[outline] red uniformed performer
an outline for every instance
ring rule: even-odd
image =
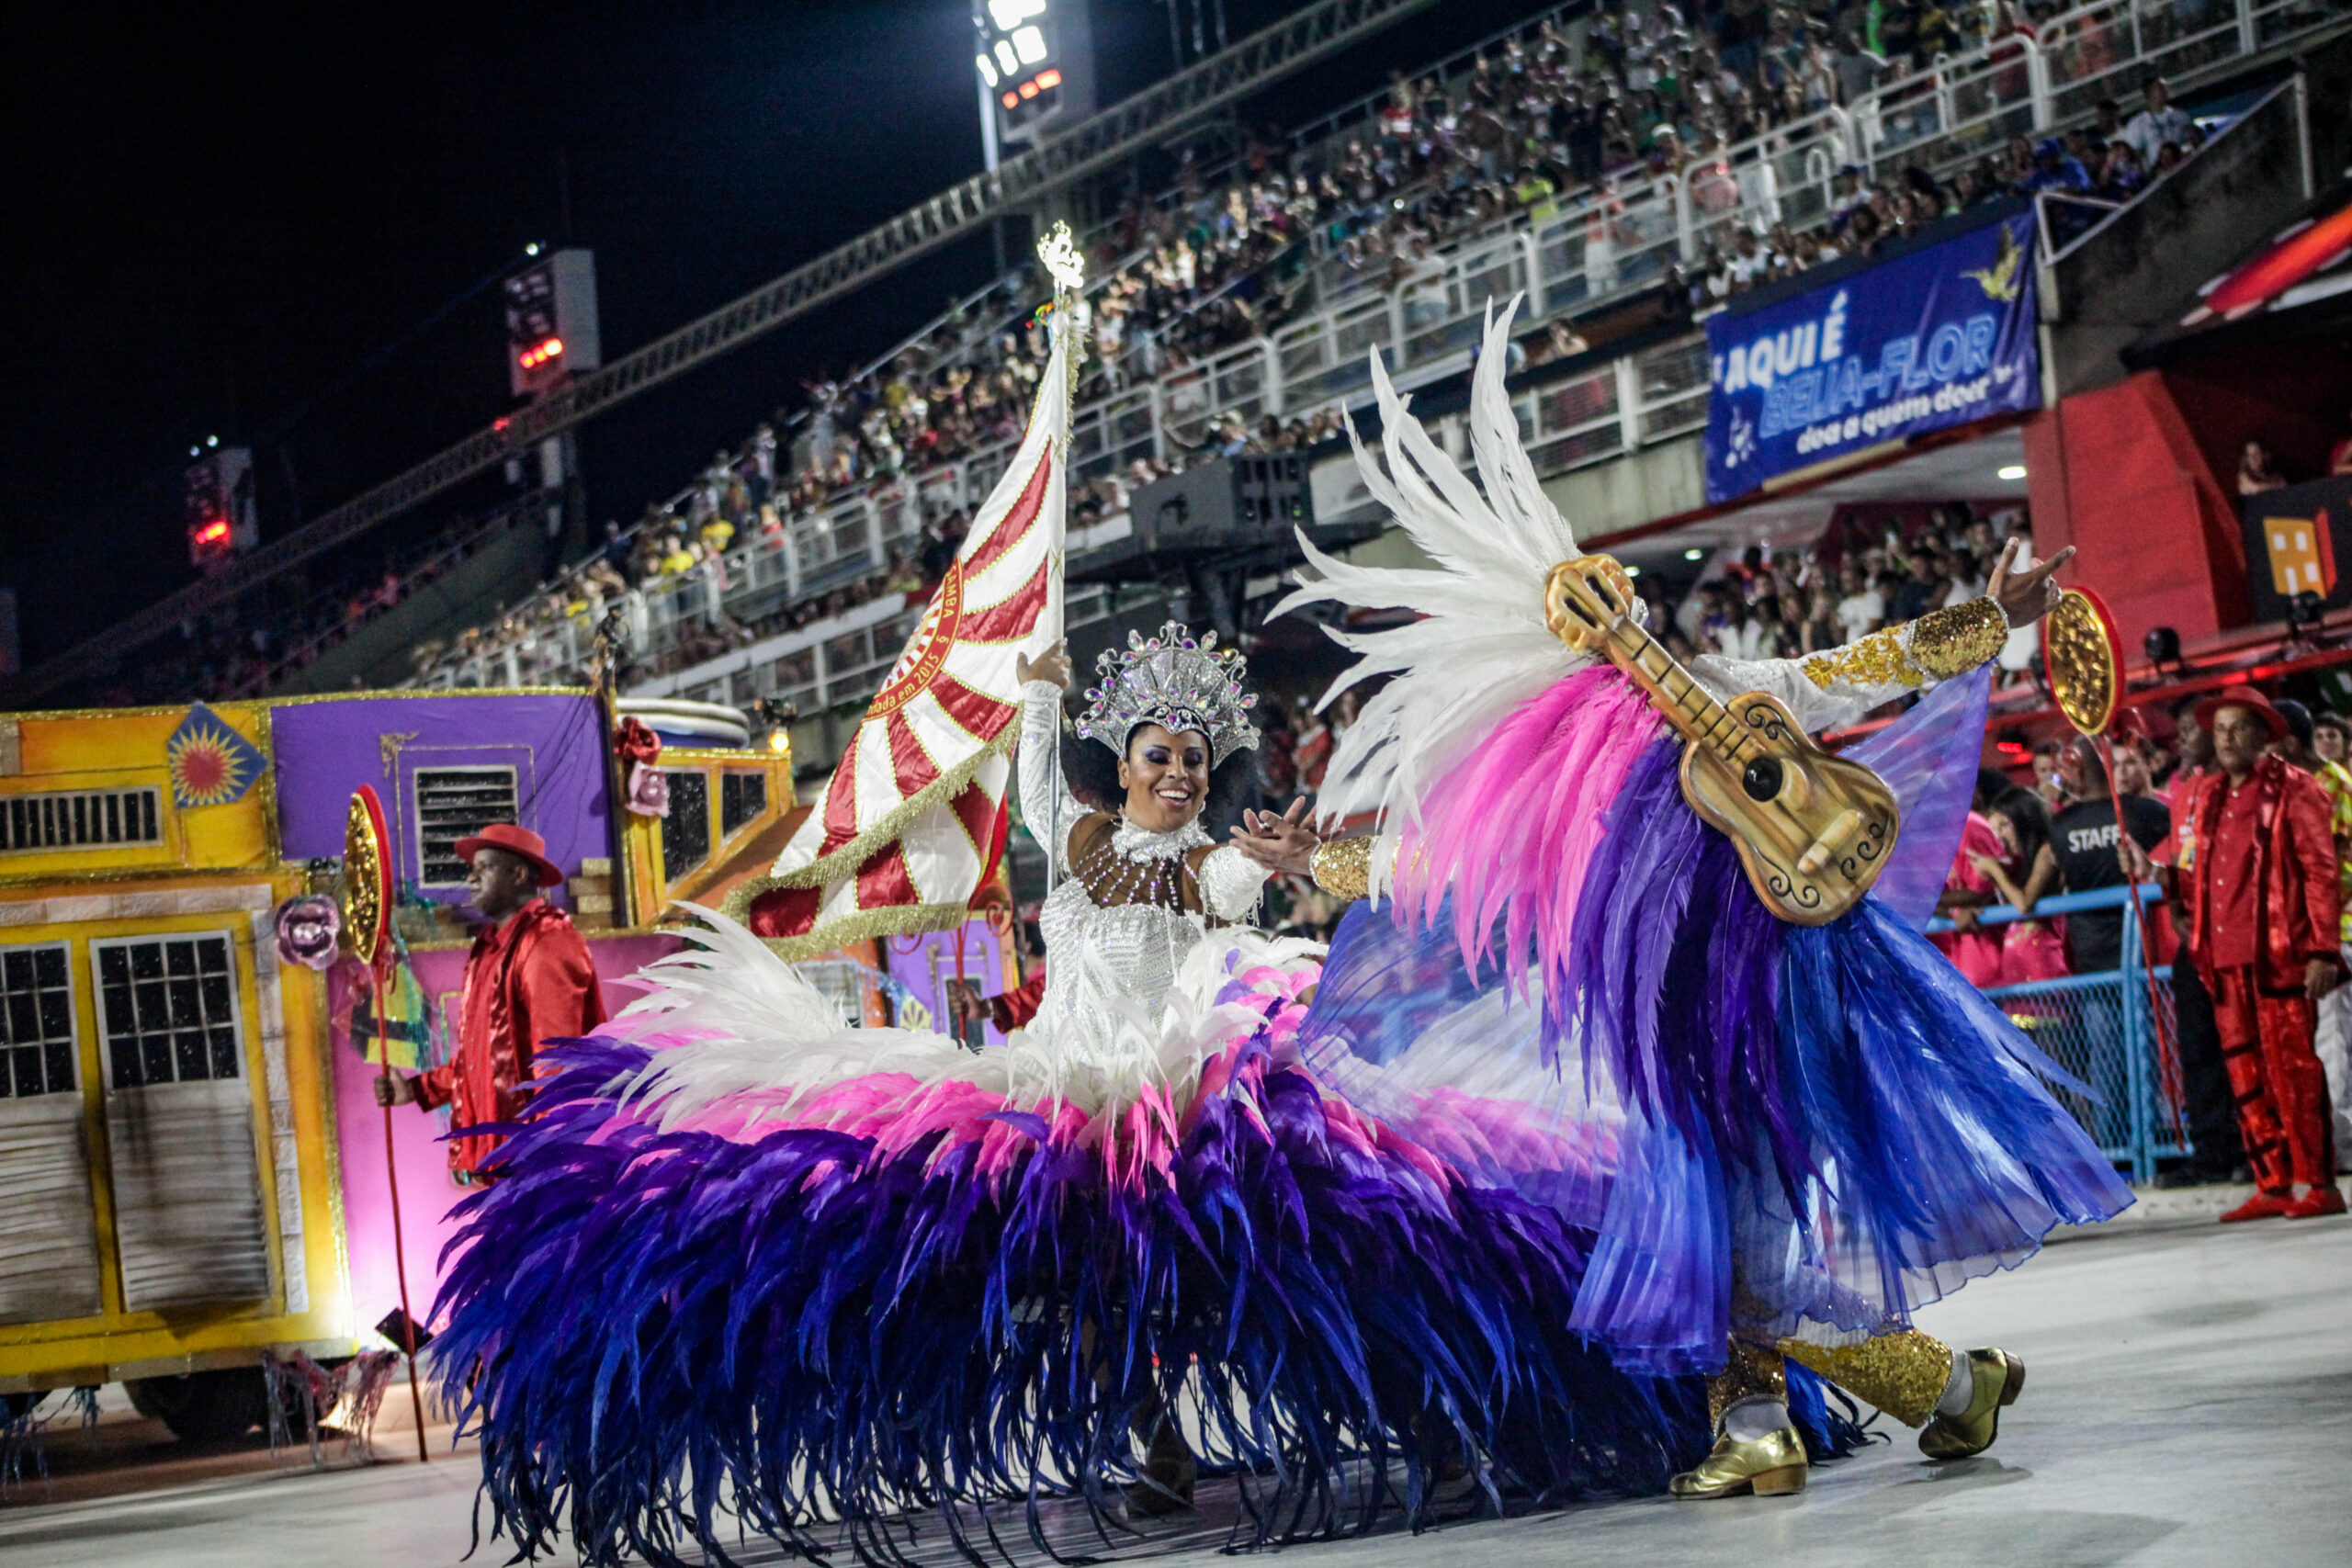
[[[378,1099],[387,1104],[413,1100],[428,1110],[449,1104],[457,1128],[514,1121],[523,1111],[541,1043],[581,1036],[606,1019],[588,946],[563,911],[540,897],[540,889],[563,881],[561,871],[545,857],[544,839],[514,824],[492,824],[478,836],[458,840],[457,852],[469,863],[467,884],[474,906],[491,923],[474,942],[465,970],[456,1049],[450,1061],[418,1076],[379,1077]],[[471,1134],[451,1139],[448,1163],[460,1180],[480,1180],[482,1163],[503,1140],[493,1134]]]
[[[983,997],[975,984],[963,978],[946,981],[946,998],[952,1022],[958,1039],[977,1021],[991,1023],[1005,1035],[1027,1025],[1040,1009],[1046,984],[1044,953],[1035,938],[1034,924],[1015,926],[1027,976],[1018,987],[996,996]]]
[[[2336,1187],[2327,1088],[2313,1043],[2317,1005],[2344,977],[2336,940],[2340,898],[2329,797],[2312,776],[2264,749],[2287,738],[2286,719],[2259,693],[2235,689],[2200,703],[2197,716],[2212,739],[2218,771],[2197,783],[2180,835],[2178,875],[2188,920],[2188,947],[2213,998],[2220,1041],[2257,1194],[2222,1217],[2225,1222],[2342,1213],[2346,1205]]]
[[[959,1033],[975,1021],[986,1021],[1006,1034],[1027,1025],[1041,1005],[1046,978],[1041,964],[1019,987],[996,996],[983,997],[973,983],[965,979],[947,981],[950,1016]]]

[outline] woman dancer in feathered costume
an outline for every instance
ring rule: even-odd
[[[708,915],[695,948],[650,968],[652,993],[593,1038],[566,1048],[463,1223],[435,1354],[477,1429],[498,1527],[534,1556],[566,1525],[583,1561],[671,1560],[750,1529],[818,1556],[847,1540],[863,1556],[892,1555],[891,1518],[933,1506],[957,1538],[994,1524],[957,1505],[1023,1498],[1072,1491],[1101,1515],[1182,1506],[1201,1459],[1245,1469],[1243,1538],[1268,1541],[1371,1523],[1392,1495],[1418,1523],[1444,1496],[1654,1492],[1708,1441],[1700,1380],[1621,1371],[1569,1326],[1590,1231],[1508,1184],[1476,1181],[1317,1084],[1292,1046],[1320,949],[1247,927],[1271,863],[1302,866],[1318,840],[1294,818],[1264,818],[1221,848],[1199,826],[1204,805],[1255,743],[1238,656],[1173,626],[1110,655],[1070,749],[1073,773],[1101,774],[1084,805],[1065,785],[1058,741],[1068,662],[1056,652],[1027,667],[1019,774],[1026,819],[1050,847],[1059,883],[1045,903],[1048,987],[1032,1026],[979,1055],[933,1032],[842,1028],[811,986],[734,923]],[[1855,1438],[1807,1389],[1812,1440],[1826,1450]]]
[[[1571,1325],[1623,1369],[1709,1372],[1719,1441],[1707,1461],[1674,1482],[1680,1496],[1801,1489],[1807,1454],[1784,1404],[1784,1358],[1809,1366],[1912,1426],[1936,1459],[1981,1452],[2023,1383],[2023,1362],[1996,1348],[1958,1353],[1909,1327],[1910,1312],[1978,1274],[2021,1261],[2054,1224],[2110,1217],[2130,1193],[2042,1082],[2072,1085],[1920,935],[1954,851],[1981,741],[1989,663],[2009,630],[2054,606],[2053,561],[2018,573],[2012,545],[1984,597],[1800,660],[1692,660],[1681,725],[1695,750],[1739,748],[1714,727],[1775,723],[1761,692],[1811,732],[1925,687],[1919,705],[1849,755],[1873,769],[1899,804],[1901,830],[1871,894],[1837,919],[1804,924],[1774,917],[1743,867],[1740,847],[1685,802],[1682,741],[1633,679],[1570,645],[1603,640],[1563,613],[1562,579],[1600,579],[1535,479],[1501,381],[1510,312],[1490,323],[1469,418],[1479,486],[1432,444],[1374,366],[1387,474],[1357,448],[1365,481],[1435,565],[1424,570],[1366,570],[1308,551],[1320,578],[1290,600],[1419,612],[1412,625],[1340,639],[1362,657],[1338,687],[1388,675],[1339,747],[1318,804],[1326,821],[1375,812],[1379,837],[1354,846],[1373,884],[1394,866],[1390,908],[1356,908],[1340,928],[1298,1046],[1310,1069],[1356,1107],[1435,1151],[1472,1180],[1510,1187],[1592,1233]],[[1785,891],[1789,855],[1760,881]]]

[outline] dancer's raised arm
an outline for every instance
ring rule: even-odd
[[[1761,690],[1783,702],[1805,729],[1818,732],[1910,692],[1966,674],[1996,657],[2011,629],[2034,623],[2055,607],[2060,593],[2052,575],[2074,555],[2072,546],[2028,570],[2018,570],[2021,541],[2013,538],[2004,548],[1984,595],[1803,658],[1747,661],[1707,654],[1689,660],[1691,672],[1719,698]]]
[[[1071,682],[1071,667],[1065,640],[1035,660],[1016,655],[1016,672],[1025,701],[1017,760],[1018,782],[1024,823],[1032,836],[1048,852],[1056,875],[1068,874],[1069,834],[1091,812],[1069,789],[1060,762],[1061,701]]]

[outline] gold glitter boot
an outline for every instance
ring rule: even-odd
[[[1710,1405],[1717,1439],[1708,1457],[1693,1469],[1672,1477],[1668,1489],[1674,1497],[1693,1500],[1713,1499],[1751,1492],[1758,1495],[1790,1495],[1804,1492],[1810,1461],[1799,1434],[1792,1425],[1784,1425],[1756,1438],[1734,1438],[1724,1428],[1724,1418],[1734,1407],[1753,1401],[1778,1401],[1785,1409],[1786,1391],[1782,1357],[1775,1350],[1735,1339],[1729,1346],[1724,1371],[1709,1381]]]
[[[1674,1497],[1690,1500],[1714,1499],[1752,1491],[1757,1496],[1799,1495],[1804,1488],[1810,1461],[1800,1435],[1793,1427],[1782,1427],[1758,1439],[1743,1440],[1720,1435],[1710,1455],[1694,1469],[1673,1476],[1668,1489]]]
[[[1909,1427],[1921,1427],[1929,1420],[1952,1372],[1951,1348],[1939,1340],[1917,1331],[1906,1329],[1873,1337],[1857,1345],[1824,1347],[1792,1339],[1780,1341],[1781,1353]]]
[[[1972,1457],[1985,1450],[1996,1438],[1999,1411],[2016,1402],[2025,1379],[2024,1362],[2000,1349],[1988,1348],[1968,1351],[1966,1358],[1973,1382],[1972,1398],[1965,1411],[1956,1416],[1937,1413],[1921,1432],[1917,1446],[1932,1460],[1948,1461]]]

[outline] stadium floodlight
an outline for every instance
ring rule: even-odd
[[[209,573],[259,544],[251,448],[239,446],[219,447],[216,440],[199,461],[187,468],[184,475],[185,526],[192,565]]]
[[[982,123],[984,163],[994,169],[1001,148],[1036,142],[1053,126],[1086,117],[1093,108],[1092,41],[1089,0],[971,0]]]

